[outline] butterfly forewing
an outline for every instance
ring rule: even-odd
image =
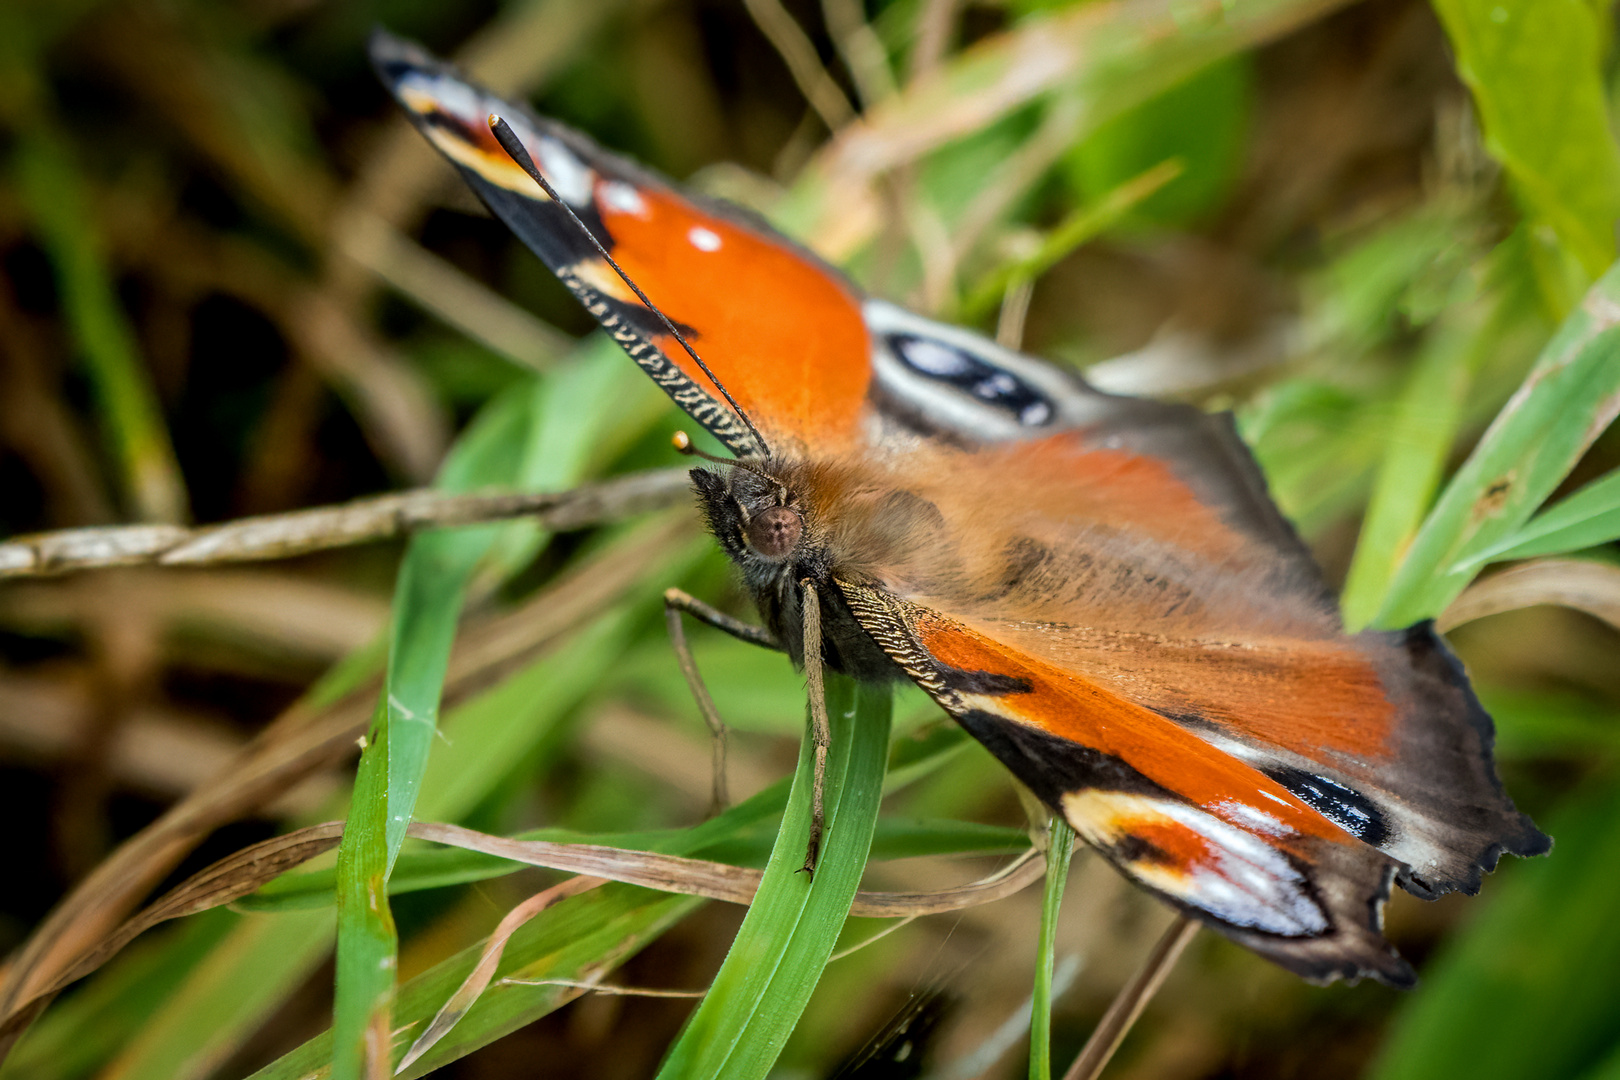
[[[869,384],[868,338],[857,293],[842,277],[748,215],[686,195],[630,163],[607,153],[578,133],[478,89],[447,66],[409,44],[381,33],[373,39],[372,56],[381,77],[428,139],[455,164],[476,193],[569,287],[601,323],[679,405],[741,456],[762,456],[764,451],[653,312],[644,306],[573,223],[503,151],[489,130],[489,116],[498,114],[510,124],[548,181],[632,280],[678,327],[771,443],[846,449],[858,438]]]

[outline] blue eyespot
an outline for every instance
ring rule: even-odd
[[[1018,377],[961,348],[938,340],[906,334],[889,334],[887,341],[894,354],[907,367],[916,373],[947,384],[986,404],[1008,413],[1022,426],[1035,427],[1048,423],[1055,413],[1051,402],[1042,394]]]

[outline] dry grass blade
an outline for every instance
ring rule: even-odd
[[[334,765],[350,754],[371,720],[378,681],[374,679],[323,708],[296,704],[251,742],[226,769],[122,845],[78,885],[38,927],[8,967],[0,995],[0,1057],[27,1023],[19,1014],[66,970],[110,933],[149,890],[210,832],[267,804],[316,770]],[[514,612],[469,629],[459,640],[445,685],[444,709],[475,694],[600,612],[640,578],[654,557],[692,532],[689,519],[654,522],[580,566]]]
[[[423,383],[413,367],[328,293],[311,289],[292,305],[288,327],[299,350],[348,405],[376,456],[413,484],[430,481],[449,442],[449,418],[432,392]]]
[[[895,92],[896,86],[885,47],[865,18],[860,4],[855,0],[822,0],[823,18],[866,106],[884,100]]]
[[[0,283],[0,382],[7,390],[0,397],[0,437],[35,472],[44,490],[51,493],[51,521],[79,524],[115,520],[110,494],[98,472],[95,454],[66,404],[60,399],[51,362],[49,337],[41,326],[17,306],[12,282]]]
[[[857,892],[850,915],[864,917],[909,918],[960,910],[993,902],[1015,894],[1040,880],[1046,869],[1041,853],[1032,849],[992,875],[955,888],[931,892]]]
[[[412,301],[461,332],[519,364],[538,371],[546,370],[573,347],[574,340],[411,240],[374,214],[358,211],[346,218],[335,239],[341,251]]]
[[[482,493],[456,495],[430,490],[411,491],[283,514],[241,519],[216,526],[188,529],[171,526],[133,526],[78,529],[18,538],[0,545],[0,579],[41,576],[79,570],[145,564],[184,566],[288,558],[321,550],[393,538],[416,530],[485,523],[532,515],[549,531],[566,531],[673,505],[682,499],[690,485],[684,469],[650,471],[556,493]]]
[[[1176,961],[1201,925],[1184,915],[1178,914],[1158,941],[1141,969],[1120,991],[1074,1062],[1064,1076],[1064,1080],[1094,1080],[1105,1067],[1147,1004],[1156,993]]]
[[[705,994],[705,990],[667,990],[639,987],[628,987],[577,980],[557,979],[536,980],[504,979],[500,985],[559,986],[610,996],[680,999],[699,999]]]
[[[836,82],[821,64],[813,43],[779,0],[743,0],[751,17],[782,58],[804,96],[831,131],[838,131],[855,117],[855,110]]]
[[[960,6],[959,0],[925,0],[917,20],[916,41],[911,54],[909,76],[914,82],[938,69],[946,54],[957,22]]]
[[[369,722],[374,685],[349,695],[321,710],[295,706],[250,744],[230,766],[124,844],[81,881],[37,928],[9,965],[0,1000],[0,1057],[21,1029],[16,1024],[19,1013],[100,942],[158,881],[185,857],[211,830],[252,812],[316,770],[340,760]]]
[[[414,822],[409,829],[409,836],[505,858],[516,862],[677,893],[745,904],[752,899],[762,874],[757,870],[685,857],[595,845],[513,840],[449,824]]]
[[[534,895],[508,912],[488,939],[474,969],[434,1016],[427,1028],[412,1045],[399,1063],[397,1070],[403,1072],[442,1039],[477,1001],[492,980],[509,939],[520,927],[556,903],[604,884],[604,879],[589,877],[575,877]]]
[[[55,996],[75,981],[94,972],[145,931],[161,923],[221,906],[248,894],[279,875],[335,847],[342,834],[342,822],[333,822],[299,831],[250,846],[192,876],[81,955],[49,983],[9,1010],[0,1025],[0,1060]]]
[[[751,903],[762,876],[760,871],[726,864],[657,853],[579,844],[511,840],[451,825],[413,822],[409,835],[530,864],[666,891],[741,904]],[[924,893],[859,891],[850,914],[861,917],[909,917],[953,911],[997,900],[1021,890],[1040,878],[1044,868],[1036,854],[1026,854],[996,874],[956,888]]]
[[[904,89],[842,129],[805,172],[804,181],[817,193],[815,210],[795,224],[821,254],[836,261],[854,254],[887,221],[878,179],[1054,91],[1095,80],[1098,72],[1143,64],[1141,80],[1118,80],[1107,108],[1091,96],[1081,101],[1084,116],[1092,119],[1131,102],[1130,94],[1141,93],[1143,100],[1205,64],[1216,54],[1271,40],[1345,5],[1348,0],[1279,0],[1232,6],[1219,0],[1081,3],[1046,17],[1028,19],[1006,33],[991,36],[909,83]],[[940,0],[927,15],[948,30],[954,7]],[[1199,53],[1178,51],[1202,37]]]
[[[1435,622],[1441,633],[1479,618],[1536,605],[1555,605],[1581,610],[1620,629],[1620,567],[1591,561],[1564,559],[1545,559],[1518,565],[1477,582],[1461,593]]]
[[[411,837],[582,875],[530,898],[509,913],[491,937],[476,968],[416,1044],[401,1067],[415,1060],[448,1031],[490,982],[507,940],[519,927],[557,901],[611,881],[746,905],[751,902],[762,878],[761,871],[697,859],[594,845],[512,840],[449,824],[416,822],[407,829]],[[56,993],[99,968],[143,932],[163,922],[230,903],[301,864],[336,847],[344,831],[342,822],[327,822],[252,845],[200,871],[64,965],[18,1000],[0,1025],[0,1038],[13,1042]],[[991,876],[958,887],[932,892],[858,892],[850,913],[855,916],[907,919],[965,909],[1002,899],[1039,880],[1045,867],[1038,853],[1030,851]]]
[[[101,966],[142,933],[160,923],[225,905],[254,891],[276,877],[335,847],[342,835],[342,822],[328,822],[249,846],[191,876],[111,934],[97,947],[83,956],[45,991],[52,995]]]

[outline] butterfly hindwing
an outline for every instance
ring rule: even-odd
[[[1373,975],[1398,986],[1411,983],[1412,973],[1380,936],[1380,911],[1398,864],[1330,823],[1282,785],[1168,720],[1084,680],[1014,652],[953,619],[869,587],[840,581],[840,589],[852,612],[901,667],[1044,801],[1064,815],[1076,832],[1133,880],[1302,975],[1318,980]]]
[[[874,557],[865,572],[906,599],[961,620],[1015,653],[1041,660],[1156,713],[1278,781],[1328,819],[1402,863],[1401,883],[1419,896],[1474,890],[1503,850],[1526,856],[1547,850],[1548,840],[1510,803],[1494,773],[1491,724],[1450,652],[1426,625],[1395,633],[1343,634],[1336,606],[1307,550],[1267,496],[1264,479],[1225,415],[1097,392],[1078,379],[964,330],[939,324],[868,301],[876,345],[875,384],[969,448],[887,455],[865,484],[897,488],[929,508],[928,525]],[[1035,401],[1042,423],[1011,429],[1006,403]]]
[[[700,200],[599,147],[578,133],[489,94],[416,46],[379,32],[370,47],[378,74],[426,137],[451,161],[492,212],[547,264],[626,350],[683,409],[741,456],[763,456],[764,448],[716,395],[713,385],[569,219],[498,145],[487,124],[492,114],[505,118],[556,191],[651,301],[670,317],[772,445],[851,447],[860,434],[870,376],[868,339],[857,292],[842,276],[766,226],[732,207]]]

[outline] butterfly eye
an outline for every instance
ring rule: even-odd
[[[756,514],[749,522],[746,528],[746,535],[749,547],[762,557],[773,560],[781,560],[792,554],[802,531],[802,523],[797,513],[785,507],[775,506]]]

